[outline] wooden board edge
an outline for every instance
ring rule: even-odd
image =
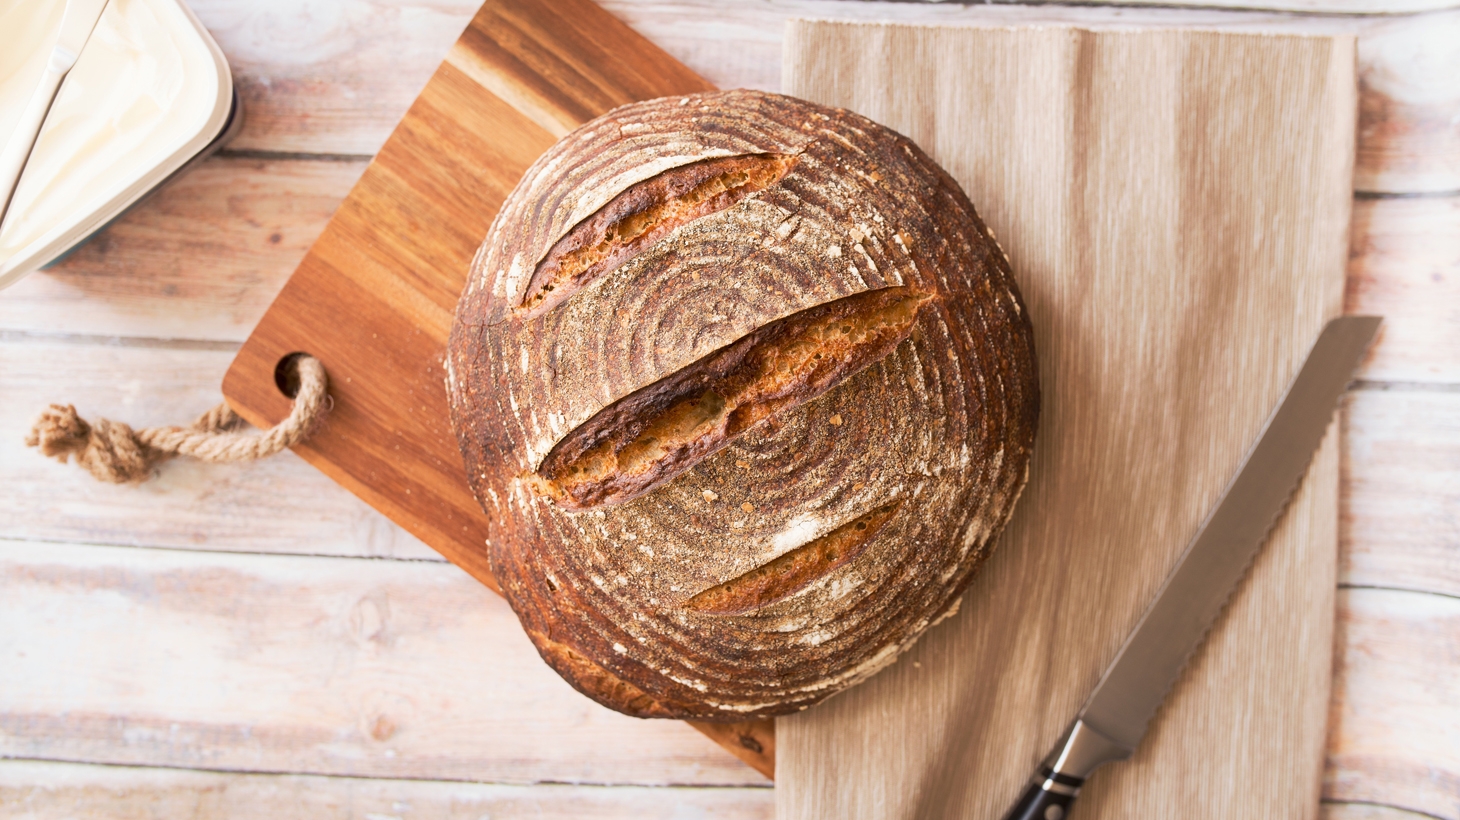
[[[702,733],[769,779],[775,780],[775,721],[772,717],[758,720],[732,723],[712,723],[697,721],[684,721],[689,725]]]

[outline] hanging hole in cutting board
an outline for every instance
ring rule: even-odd
[[[300,378],[297,365],[298,360],[302,357],[312,355],[301,351],[296,351],[283,356],[278,362],[274,370],[274,381],[279,390],[291,400],[297,397],[300,387]]]

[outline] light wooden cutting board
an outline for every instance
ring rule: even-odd
[[[779,724],[778,818],[1000,818],[1072,718],[1237,466],[1323,325],[1342,308],[1356,112],[1353,38],[1162,31],[1092,32],[1069,28],[971,29],[794,22],[787,31],[784,87],[789,93],[857,110],[912,137],[959,180],[1008,253],[1035,326],[1044,405],[1030,482],[997,551],[963,599],[962,609],[877,678]],[[1336,423],[1289,509],[1224,615],[1171,694],[1133,760],[1097,771],[1072,813],[1074,818],[1316,818],[1332,662],[1338,468]]]
[[[291,352],[308,352],[325,363],[334,404],[325,424],[296,452],[494,590],[484,542],[489,524],[469,489],[449,419],[442,371],[446,340],[469,265],[500,205],[531,163],[562,135],[613,107],[638,100],[711,89],[711,85],[589,0],[491,0],[480,9],[247,340],[224,378],[223,393],[230,404],[254,425],[267,427],[286,417],[291,405],[276,379],[276,369]],[[734,724],[692,724],[769,777],[773,770],[774,736],[769,720]]]

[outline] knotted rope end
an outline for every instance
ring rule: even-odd
[[[199,417],[190,427],[164,426],[135,430],[126,424],[99,418],[93,425],[80,418],[73,405],[50,404],[39,416],[26,438],[26,444],[65,463],[72,457],[96,478],[109,483],[139,482],[151,477],[156,462],[179,454],[211,462],[241,461],[266,457],[303,440],[329,408],[326,371],[314,357],[300,355],[295,364],[301,382],[290,416],[263,434],[255,436],[231,432],[245,423],[225,402]]]
[[[133,430],[125,424],[104,419],[91,424],[80,418],[73,405],[52,404],[38,417],[26,439],[27,445],[37,447],[41,453],[66,463],[73,455],[77,463],[99,480],[111,483],[138,482],[150,477],[155,462],[163,455],[138,440]]]
[[[91,425],[79,417],[74,405],[51,404],[38,416],[25,440],[27,446],[38,448],[43,455],[55,458],[64,463],[68,462],[72,455],[79,457],[88,445],[92,432]]]

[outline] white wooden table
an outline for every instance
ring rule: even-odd
[[[230,148],[140,207],[60,266],[0,293],[0,817],[507,817],[770,818],[770,783],[682,724],[625,719],[579,697],[539,662],[504,602],[291,454],[244,467],[168,463],[148,485],[108,487],[22,447],[23,431],[48,401],[140,425],[183,422],[219,401],[218,384],[231,357],[477,6],[473,0],[195,0],[192,5],[231,60],[249,121]],[[1346,404],[1339,610],[1324,813],[1327,818],[1460,818],[1460,12],[1303,17],[1209,10],[888,4],[829,0],[612,0],[604,5],[719,86],[778,87],[780,24],[788,15],[928,20],[1075,20],[1359,31],[1362,103],[1348,310],[1386,314],[1389,325]],[[1290,0],[1295,8],[1363,13],[1382,6],[1377,0]],[[1453,1],[1410,0],[1390,10],[1442,9]]]

